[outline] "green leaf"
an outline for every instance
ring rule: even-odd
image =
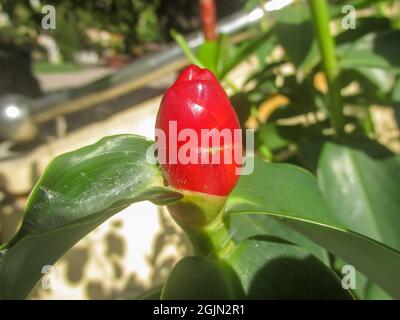
[[[274,81],[275,77],[276,72],[277,73],[274,69],[280,66],[286,62],[285,60],[282,60],[278,62],[269,63],[264,65],[263,64],[261,68],[257,69],[252,73],[249,76],[246,80],[245,85],[252,81],[256,81],[256,86],[258,85],[262,85],[263,82],[273,79]]]
[[[266,145],[269,149],[274,150],[278,150],[286,147],[289,145],[290,141],[289,141],[280,135],[276,123],[270,122],[268,122],[261,126],[257,132],[257,138],[258,142],[262,145]]]
[[[136,298],[136,300],[160,300],[163,287],[164,286],[158,286],[160,287],[153,288],[144,293]]]
[[[181,260],[174,268],[167,280],[164,286],[161,297],[162,300],[179,300],[183,299],[188,300],[196,299],[201,300],[228,299],[238,299],[243,297],[243,292],[240,285],[240,282],[230,265],[223,261],[219,261],[200,257],[186,257]]]
[[[207,68],[214,72],[214,73],[219,79],[223,79],[227,73],[262,46],[264,45],[269,36],[269,33],[264,32],[236,47],[229,44],[228,39],[226,35],[221,35],[217,41],[205,41],[199,48],[196,55],[194,54],[184,36],[172,29],[171,34],[175,41],[180,47],[190,62],[195,64],[202,68]],[[270,42],[275,43],[271,39],[268,43],[268,45],[271,49],[273,46]]]
[[[113,215],[134,202],[148,200],[158,204],[166,204],[179,199],[182,196],[163,187],[163,180],[158,167],[150,164],[146,159],[146,151],[153,142],[142,137],[131,135],[118,135],[104,138],[92,145],[61,155],[52,161],[34,188],[28,200],[22,225],[18,233],[5,247],[8,251],[3,258],[0,273],[0,297],[4,299],[22,299],[26,297],[42,275],[42,269],[47,265],[52,265],[70,248],[87,234]]]
[[[392,300],[392,298],[383,290],[378,286],[372,282],[368,280],[365,276],[358,272],[357,271],[356,278],[356,287],[355,292],[360,299],[369,300]]]
[[[400,251],[400,234],[397,229],[400,224],[400,158],[392,153],[382,146],[375,142],[367,140],[358,140],[342,144],[331,142],[325,143],[318,166],[318,181],[327,202],[332,212],[343,221],[348,228],[368,236]]]
[[[234,240],[238,243],[247,239],[261,235],[283,239],[297,245],[302,248],[307,250],[325,264],[329,265],[329,260],[327,252],[323,248],[302,235],[293,230],[289,227],[273,217],[262,215],[244,215],[232,215],[229,220],[230,231]]]
[[[231,46],[225,49],[220,58],[223,62],[220,73],[220,77],[224,78],[227,74],[231,70],[245,59],[256,52],[261,46],[266,45],[265,43],[267,40],[269,48],[272,48],[275,43],[275,37],[271,36],[271,32],[262,32],[240,45],[235,47]]]
[[[256,57],[257,55],[259,65],[260,67],[264,67],[268,64],[266,60],[266,59],[273,51],[276,47],[277,43],[277,39],[275,34],[271,34],[270,36],[266,38],[263,42],[255,51]]]
[[[240,278],[247,298],[252,299],[352,299],[350,292],[342,288],[339,278],[326,266],[313,256],[307,251],[292,244],[283,241],[278,238],[266,237],[256,237],[245,240],[237,246],[227,259]]]
[[[392,299],[387,293],[374,283],[372,282],[361,273],[356,270],[356,274],[354,294],[356,295],[358,299],[365,300],[390,300]],[[334,267],[339,273],[346,264],[344,261],[336,257],[334,259]]]
[[[392,298],[384,291],[379,287],[373,283],[369,281],[368,281],[365,288],[365,299],[372,300],[392,300]]]
[[[356,29],[348,29],[341,33],[336,36],[335,41],[338,46],[343,45],[347,43],[352,43],[369,33],[374,32],[387,30],[391,30],[391,23],[389,19],[385,17],[380,17],[371,16],[367,17],[357,17],[356,22]],[[342,13],[340,19],[343,15]]]
[[[204,68],[203,64],[202,63],[196,56],[191,49],[188,43],[183,35],[172,29],[171,34],[171,35],[175,41],[181,48],[183,52],[189,60],[192,63],[202,68]]]
[[[360,85],[362,94],[364,95],[367,101],[370,100],[372,105],[373,99],[388,99],[386,96],[393,88],[395,81],[395,73],[390,70],[378,68],[360,67],[356,69],[351,69],[343,70],[342,75],[345,81],[343,87],[352,82],[357,81]]]
[[[282,216],[290,216],[304,220],[311,221],[340,228],[343,224],[330,211],[326,205],[314,177],[308,172],[302,168],[287,164],[267,163],[255,158],[255,165],[254,172],[250,175],[241,177],[238,184],[229,197],[227,203],[227,212],[266,212]],[[252,193],[247,191],[252,189]]]
[[[388,2],[392,0],[337,0],[339,1],[334,1],[329,7],[331,18],[333,17],[338,18],[342,18],[343,14],[342,10],[344,5],[350,5],[356,9],[364,9],[364,8],[373,6],[380,2]],[[357,15],[357,19],[361,19],[358,17]]]
[[[391,94],[391,99],[396,102],[400,102],[400,77],[398,77],[394,86],[393,90]]]
[[[318,47],[314,35],[314,31],[312,23],[310,19],[310,11],[307,4],[300,4],[284,8],[279,13],[274,30],[278,37],[278,41],[284,48],[286,54],[297,68],[300,78],[304,78],[312,69],[315,66],[319,63],[320,59]]]
[[[400,71],[400,30],[391,30],[389,31],[373,32],[362,37],[353,43],[345,46],[341,46],[340,50],[338,49],[340,67],[353,69],[358,67],[381,68],[391,70],[398,72]]]
[[[280,89],[279,93],[286,96],[290,101],[288,105],[288,114],[284,115],[287,117],[291,117],[309,112],[315,111],[316,100],[318,96],[316,91],[312,84],[309,77],[304,81],[300,82],[293,76],[287,76],[284,80],[284,86]],[[280,107],[276,112],[282,111]]]
[[[264,214],[278,218],[284,223],[346,261],[379,285],[395,298],[400,298],[400,275],[398,271],[400,264],[400,253],[360,234],[347,230],[326,205],[314,177],[303,169],[288,164],[268,164],[255,158],[255,166],[253,174],[241,177],[237,186],[228,198],[226,209],[228,215],[239,214]]]
[[[219,43],[216,41],[205,41],[199,48],[197,52],[197,57],[199,61],[200,61],[204,68],[206,68],[210,70],[218,77],[218,72],[217,67],[218,69],[219,49]]]

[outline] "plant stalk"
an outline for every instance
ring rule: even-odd
[[[200,0],[200,15],[202,27],[203,34],[206,41],[216,41],[218,37],[217,35],[216,26],[216,9],[215,0]]]
[[[374,124],[371,113],[371,108],[372,107],[368,106],[365,111],[365,117],[363,123],[364,131],[367,136],[372,139],[373,138],[375,137],[375,131]]]
[[[226,196],[220,196],[202,193],[186,190],[179,190],[184,194],[183,198],[176,202],[167,206],[169,212],[171,216],[180,227],[184,230],[191,242],[196,255],[208,257],[221,258],[225,257],[235,245],[232,239],[232,235],[229,228],[224,219],[225,215],[224,209],[226,200]]]
[[[232,239],[232,235],[223,219],[225,213],[221,212],[217,218],[211,223],[205,227],[198,229],[192,229],[184,228],[184,229],[190,240],[193,246],[195,255],[210,257],[222,259],[228,255],[235,247],[235,243]]]
[[[323,68],[327,79],[328,87],[329,108],[331,125],[335,130],[337,135],[342,135],[344,129],[343,105],[341,95],[341,87],[339,79],[340,73],[337,61],[334,38],[331,36],[329,25],[329,12],[328,5],[326,0],[309,0],[309,2],[312,14],[312,18],[315,26],[316,35],[321,55]]]

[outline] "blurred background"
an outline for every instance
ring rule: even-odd
[[[328,127],[326,99],[327,84],[321,69],[315,37],[307,1],[275,0],[220,0],[210,1],[188,0],[106,0],[81,1],[75,0],[43,1],[39,0],[0,0],[0,243],[8,242],[18,228],[29,192],[51,159],[60,154],[94,142],[107,135],[122,133],[134,133],[152,138],[156,114],[162,94],[189,61],[183,51],[196,52],[208,36],[204,23],[206,11],[200,9],[200,2],[214,3],[221,46],[227,56],[218,55],[225,63],[219,77],[231,97],[243,126],[256,129],[256,153],[269,160],[299,163],[311,171],[315,170],[315,159],[312,155],[321,139],[315,133]],[[184,235],[164,210],[146,202],[133,205],[118,214],[86,237],[70,250],[55,266],[51,288],[45,289],[39,284],[31,295],[31,299],[133,299],[151,287],[161,285],[171,269],[180,257],[190,254],[190,245]],[[332,18],[331,24],[344,71],[342,93],[348,118],[345,130],[372,136],[396,154],[400,152],[399,118],[400,102],[400,36],[400,1],[357,1],[329,1]],[[203,60],[214,54],[203,46]]]

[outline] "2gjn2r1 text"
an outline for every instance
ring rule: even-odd
[[[155,307],[152,314],[159,315],[177,315],[182,318],[186,316],[186,314],[208,315],[213,317],[219,315],[243,315],[245,310],[244,305],[230,304],[216,305],[211,304],[205,305],[198,304],[196,308],[190,307],[192,308],[181,306],[169,306],[161,304],[159,307]]]
[[[232,305],[226,304],[228,305],[198,305],[197,308],[197,314],[200,315],[208,315],[212,316],[221,315],[243,315],[244,313],[244,305]]]

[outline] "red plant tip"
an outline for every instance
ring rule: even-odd
[[[168,183],[177,189],[186,190],[221,196],[225,196],[229,194],[238,181],[242,159],[242,139],[239,121],[226,93],[212,72],[206,69],[202,69],[194,65],[189,65],[180,75],[175,82],[164,94],[158,113],[156,123],[156,133],[158,145],[158,156]]]

